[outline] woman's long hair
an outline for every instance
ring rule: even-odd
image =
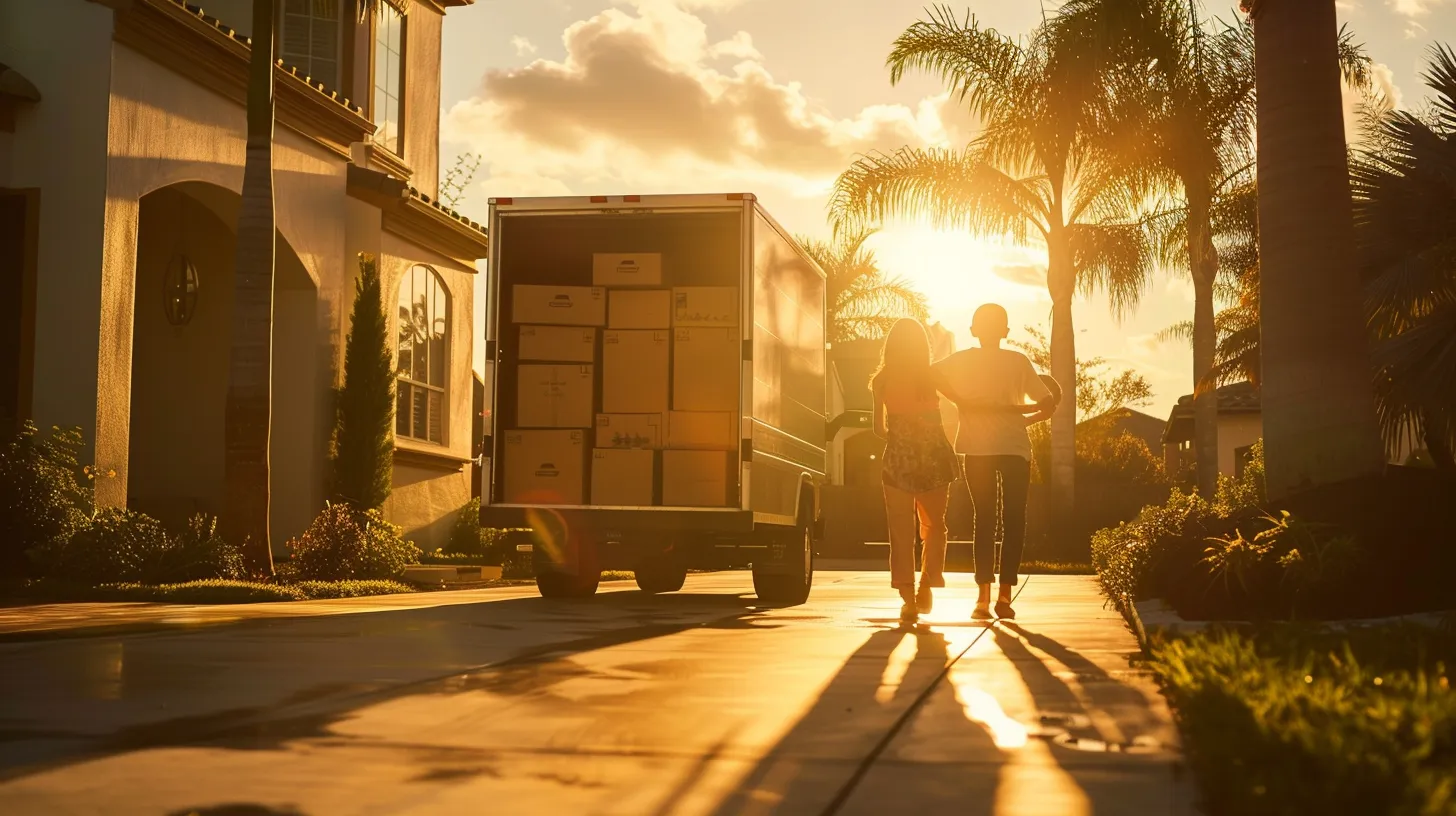
[[[908,318],[898,320],[892,327],[882,346],[880,363],[870,382],[871,388],[880,387],[910,388],[917,394],[934,397],[935,389],[931,374],[931,353],[928,335],[920,322]]]

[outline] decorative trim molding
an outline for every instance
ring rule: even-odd
[[[373,142],[366,142],[363,146],[365,164],[371,166],[370,169],[375,169],[383,171],[396,178],[408,181],[412,175],[412,169],[398,156],[391,151]]]
[[[382,229],[420,246],[437,252],[473,271],[477,271],[477,260],[488,256],[488,236],[480,225],[428,199],[400,180],[380,171],[352,164],[348,168],[347,193],[352,197],[379,207],[382,214]]]
[[[412,447],[402,447],[397,439],[393,454],[394,463],[451,472],[461,472],[475,461],[452,454],[442,448],[438,450],[428,450]]]
[[[249,40],[221,23],[170,0],[134,0],[129,8],[117,11],[113,39],[118,43],[133,48],[148,58],[245,107],[251,55]],[[349,145],[362,141],[377,129],[360,107],[279,61],[275,68],[276,121],[342,157],[350,158]]]

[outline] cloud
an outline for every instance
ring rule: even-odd
[[[822,195],[856,153],[963,139],[974,124],[941,94],[915,105],[873,105],[847,117],[836,116],[809,98],[797,82],[779,80],[768,71],[746,31],[716,42],[709,37],[706,24],[690,9],[721,9],[735,4],[729,0],[631,0],[568,26],[562,36],[567,55],[560,61],[539,59],[524,67],[487,73],[475,95],[454,105],[446,115],[443,136],[485,156],[490,188],[517,195],[626,191],[637,192],[774,187],[798,196]]]
[[[1428,15],[1432,8],[1443,3],[1445,0],[1388,0],[1388,4],[1393,8],[1396,13],[1410,17],[1418,17]]]
[[[1046,267],[1033,264],[997,264],[992,267],[992,274],[1004,280],[1021,285],[1041,288],[1046,285]]]
[[[537,46],[524,36],[516,35],[511,38],[511,44],[516,51],[517,55],[524,56],[537,53],[538,49]]]

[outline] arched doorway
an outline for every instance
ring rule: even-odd
[[[194,513],[218,514],[222,509],[224,484],[224,428],[233,320],[235,225],[240,201],[236,194],[208,183],[188,182],[163,187],[141,198],[134,297],[127,504],[177,529]],[[273,406],[271,436],[271,524],[275,550],[307,526],[323,501],[323,461],[327,454],[328,424],[324,417],[330,380],[319,349],[328,349],[328,336],[315,286],[296,253],[280,235],[277,245],[274,288]]]

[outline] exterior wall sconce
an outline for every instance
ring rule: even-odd
[[[169,263],[164,278],[164,307],[167,319],[171,325],[180,327],[189,324],[195,312],[199,289],[199,279],[196,267],[185,254],[177,253]]]

